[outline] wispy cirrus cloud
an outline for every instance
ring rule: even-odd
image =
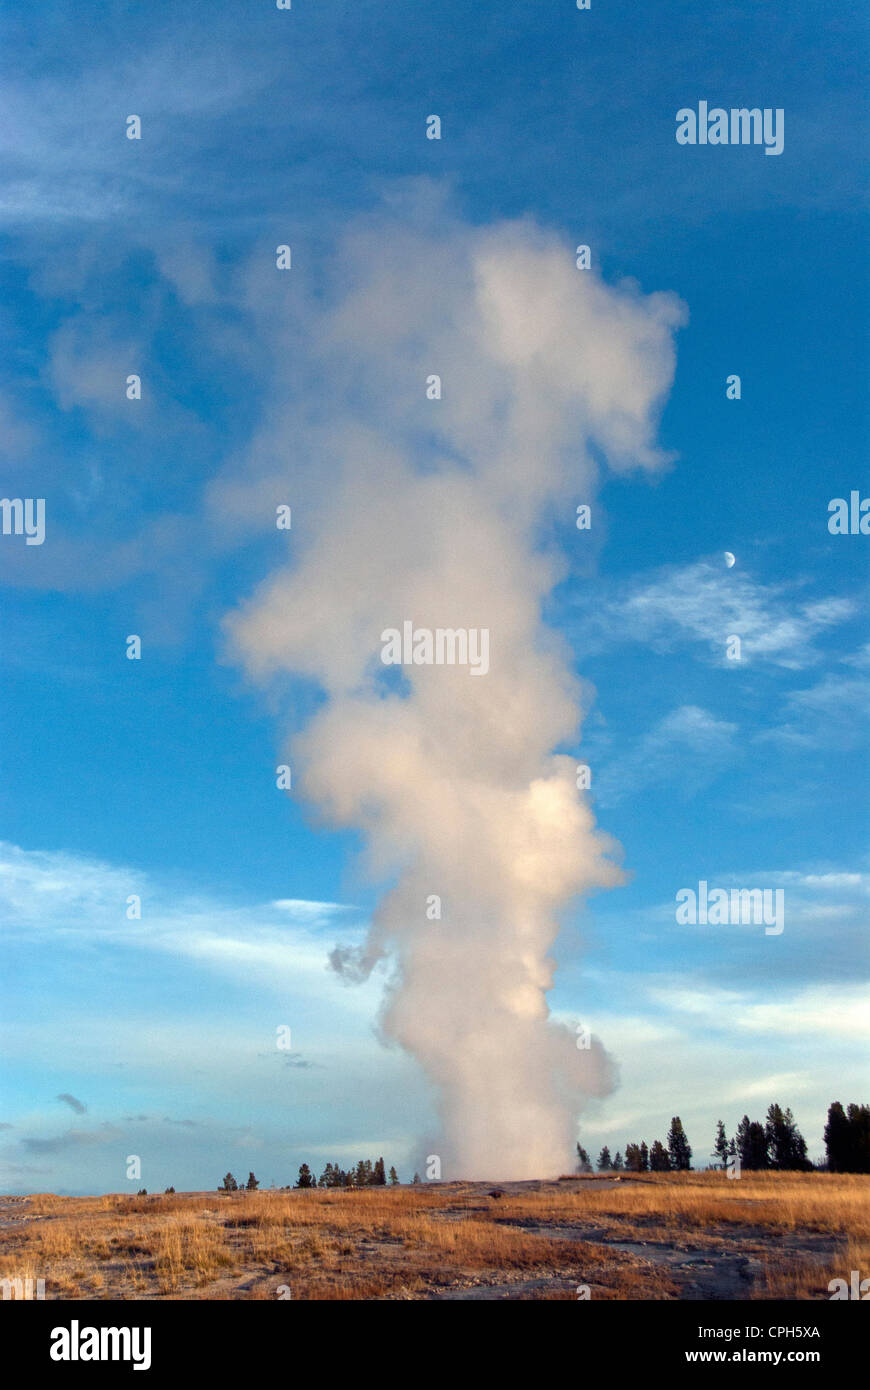
[[[854,868],[838,864],[820,863],[793,870],[722,863],[711,855],[699,860],[694,852],[691,871],[684,868],[672,879],[672,896],[627,909],[597,902],[596,915],[614,931],[619,931],[629,955],[642,955],[652,979],[667,971],[670,980],[683,978],[687,995],[715,988],[771,1000],[815,986],[829,990],[860,985],[866,991],[870,976],[870,940],[866,929],[870,908],[870,875],[861,860]],[[683,924],[676,921],[676,893],[685,887],[696,890],[700,879],[707,882],[708,888],[782,890],[784,894],[784,932],[770,937],[759,926],[744,922],[719,925],[707,923]],[[637,981],[638,992],[644,993],[641,980]]]
[[[760,741],[774,740],[788,745],[808,747],[833,746],[841,750],[866,745],[870,713],[870,677],[847,672],[829,671],[813,686],[791,692],[786,696],[778,724],[773,728],[761,731],[757,736]]]
[[[694,705],[684,705],[675,709],[661,719],[627,751],[610,760],[602,759],[600,771],[595,773],[594,788],[596,801],[603,807],[612,806],[650,786],[663,785],[675,787],[678,793],[687,796],[700,790],[740,754],[736,739],[738,726]]]
[[[820,659],[814,641],[825,632],[855,616],[857,604],[846,597],[802,598],[794,584],[767,584],[737,569],[727,570],[707,559],[679,568],[669,568],[631,580],[600,596],[579,601],[584,645],[603,647],[626,642],[642,642],[663,653],[687,642],[702,647],[717,665],[726,665],[725,644],[730,635],[740,636],[742,662],[763,662],[788,670],[801,670]]]
[[[191,19],[175,16],[172,36],[135,35],[127,17],[107,32],[97,29],[77,72],[63,62],[63,39],[52,53],[47,34],[39,73],[28,72],[27,50],[18,71],[6,73],[0,102],[0,157],[6,169],[0,219],[14,228],[33,223],[91,224],[124,218],[143,199],[182,202],[189,198],[189,183],[178,160],[178,144],[195,138],[195,122],[212,126],[267,87],[279,70],[280,56],[274,47],[260,49],[257,62],[228,62],[212,26],[222,27],[220,15],[212,14],[208,31]],[[143,121],[143,140],[127,141],[124,119],[135,112]]]
[[[717,1033],[735,1032],[789,1038],[817,1037],[830,1041],[838,1038],[855,1041],[870,1040],[870,1012],[867,1008],[865,987],[817,986],[783,992],[778,999],[765,998],[748,991],[722,988],[696,980],[691,983],[649,988],[649,997],[669,1012],[694,1017],[702,1015],[714,1020]]]
[[[326,970],[327,952],[337,938],[355,937],[361,925],[359,909],[339,903],[289,899],[239,908],[202,895],[183,895],[142,872],[59,851],[29,851],[0,841],[0,906],[7,939],[24,934],[35,940],[53,940],[70,945],[89,942],[115,948],[154,951],[188,960],[229,975],[240,973],[278,989],[290,982],[297,987],[306,979],[312,993],[340,991]],[[139,896],[143,917],[129,919],[125,914],[130,895]]]
[[[265,1176],[289,1183],[296,1173],[286,1156],[289,1107],[306,1150],[295,1155],[295,1165],[322,1147],[335,1157],[371,1117],[386,1114],[401,1139],[395,1151],[397,1162],[413,1142],[402,1126],[429,1123],[426,1095],[409,1061],[398,1052],[384,1054],[374,1035],[381,981],[348,992],[327,967],[327,953],[335,940],[353,940],[362,929],[358,907],[292,897],[242,907],[205,894],[193,896],[157,875],[66,852],[31,851],[0,842],[0,907],[6,960],[20,978],[31,971],[39,986],[21,992],[0,1026],[12,1090],[0,1153],[5,1180],[27,1190],[37,1179],[29,1157],[51,1158],[52,1190],[124,1190],[127,1153],[143,1154],[142,1179],[151,1191],[179,1181],[210,1187],[250,1151],[285,1154]],[[45,1075],[61,1074],[68,1087],[57,1098],[74,1113],[60,1134],[55,1104],[33,1104],[31,1078],[37,1064]],[[142,897],[142,919],[127,919],[124,906],[131,892]],[[368,1138],[362,1152],[385,1147],[380,1131]],[[324,1105],[324,1075],[329,1077],[329,1105]],[[293,1051],[282,1041],[292,1027]],[[220,1172],[213,1172],[216,1152],[222,1154]]]

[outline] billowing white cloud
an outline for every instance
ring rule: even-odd
[[[382,1029],[421,1061],[442,1099],[445,1170],[468,1177],[558,1172],[570,1161],[575,1117],[584,1099],[612,1086],[613,1068],[599,1044],[579,1050],[573,1032],[547,1017],[557,910],[574,894],[619,882],[609,843],[575,789],[572,761],[551,751],[576,730],[580,700],[564,648],[541,623],[541,603],[560,573],[553,556],[537,548],[539,522],[579,488],[587,499],[597,484],[596,449],[616,468],[659,469],[666,461],[654,445],[656,415],[674,369],[673,333],[685,316],[675,297],[606,286],[592,273],[578,273],[564,245],[529,221],[477,230],[458,225],[443,210],[434,233],[380,218],[353,228],[343,252],[344,277],[312,345],[328,365],[333,394],[330,428],[320,434],[316,470],[296,467],[312,436],[275,435],[269,484],[276,499],[302,497],[294,561],[280,567],[227,623],[235,653],[254,678],[308,675],[325,690],[329,700],[291,746],[297,786],[337,825],[362,828],[376,871],[399,876],[377,913],[366,947],[353,961],[357,975],[385,956],[393,966]],[[385,683],[380,634],[407,621],[424,628],[486,630],[490,640],[490,669],[477,679],[462,665],[403,666],[404,688]],[[437,374],[442,398],[426,399],[425,386]],[[237,494],[215,492],[215,503],[235,509]],[[285,482],[275,470],[274,450],[287,455]],[[433,895],[441,900],[441,918],[426,914]]]

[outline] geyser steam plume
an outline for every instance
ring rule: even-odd
[[[593,449],[615,470],[660,468],[665,461],[654,445],[656,412],[674,374],[673,334],[684,313],[674,296],[606,286],[593,271],[577,269],[567,246],[528,221],[481,229],[460,226],[439,209],[432,233],[380,217],[350,231],[338,271],[349,278],[307,329],[312,357],[334,407],[330,425],[303,419],[304,408],[285,421],[286,471],[260,491],[275,503],[293,502],[292,558],[228,621],[236,652],[257,679],[290,672],[316,679],[326,701],[289,747],[295,783],[336,825],[362,828],[376,872],[396,883],[379,905],[365,947],[353,961],[336,951],[336,968],[367,973],[380,958],[392,962],[381,1028],[420,1061],[440,1094],[444,1177],[532,1177],[564,1171],[573,1158],[576,1119],[585,1098],[611,1090],[614,1070],[601,1044],[580,1050],[574,1030],[548,1017],[558,910],[574,895],[621,880],[575,780],[576,757],[554,756],[552,749],[577,735],[580,691],[562,641],[542,624],[540,605],[562,572],[556,556],[541,547],[542,524],[556,517],[579,545],[586,535],[573,528],[574,508],[594,495]],[[383,666],[381,633],[407,621],[418,628],[489,629],[490,670],[480,677],[457,665]],[[427,399],[426,381],[435,373],[443,379],[442,399]],[[426,915],[433,894],[441,899],[440,921]]]

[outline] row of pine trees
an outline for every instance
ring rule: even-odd
[[[302,1163],[295,1188],[337,1188],[398,1185],[399,1180],[395,1167],[391,1166],[387,1174],[383,1157],[379,1157],[374,1163],[369,1159],[359,1161],[356,1166],[348,1170],[343,1169],[337,1164],[327,1163],[319,1178],[315,1178],[307,1163]],[[419,1180],[415,1174],[415,1182]]]
[[[729,1140],[723,1121],[718,1121],[712,1154],[724,1170],[738,1158],[743,1170],[811,1171],[814,1166],[808,1158],[807,1145],[790,1110],[774,1103],[768,1109],[765,1121],[752,1121],[744,1114],[734,1135]],[[870,1173],[870,1105],[849,1104],[846,1108],[838,1101],[831,1104],[824,1132],[827,1171]],[[691,1169],[692,1151],[679,1116],[674,1116],[665,1143],[657,1139],[649,1147],[645,1141],[627,1144],[624,1155],[619,1150],[612,1157],[608,1145],[602,1148],[597,1161],[598,1171],[663,1172]],[[577,1152],[579,1172],[592,1172],[593,1166],[587,1152],[579,1142]]]
[[[627,1144],[624,1156],[619,1150],[612,1157],[608,1145],[602,1148],[597,1163],[599,1171],[630,1172],[687,1170],[691,1168],[692,1151],[679,1116],[672,1117],[667,1139],[667,1146],[657,1139],[650,1148],[645,1141]],[[592,1172],[592,1164],[585,1149],[578,1142],[577,1147],[578,1164],[580,1172]]]
[[[827,1167],[832,1172],[870,1173],[870,1105],[849,1104],[845,1110],[840,1102],[834,1102],[829,1109],[824,1135],[827,1153]]]
[[[327,1163],[319,1178],[315,1178],[308,1164],[304,1162],[300,1167],[297,1181],[294,1186],[299,1189],[324,1188],[355,1188],[373,1186],[399,1185],[399,1178],[394,1165],[387,1172],[383,1156],[373,1162],[369,1159],[361,1160],[349,1170],[344,1170],[337,1164]],[[247,1183],[239,1184],[231,1173],[227,1174],[217,1190],[223,1193],[258,1190],[259,1182],[251,1171]],[[413,1182],[420,1183],[419,1175],[415,1173]]]
[[[790,1110],[775,1103],[769,1106],[764,1123],[743,1116],[733,1136],[729,1139],[723,1121],[718,1120],[712,1155],[723,1169],[738,1158],[742,1170],[810,1171],[814,1168],[807,1155],[807,1145]],[[846,1108],[838,1101],[830,1105],[824,1134],[828,1172],[870,1173],[870,1105],[849,1104]],[[598,1171],[655,1172],[684,1171],[692,1168],[692,1149],[679,1116],[673,1116],[665,1143],[657,1139],[649,1147],[645,1140],[626,1145],[625,1151],[612,1155],[608,1146],[603,1146],[597,1160]],[[374,1161],[365,1158],[346,1171],[339,1164],[327,1163],[317,1179],[306,1162],[300,1165],[296,1189],[381,1187],[400,1184],[395,1166],[387,1170],[383,1156]],[[252,1171],[244,1184],[237,1183],[231,1172],[227,1173],[218,1192],[258,1191],[259,1183]],[[593,1172],[593,1164],[581,1143],[576,1144],[579,1172]],[[413,1184],[420,1184],[419,1174],[414,1173]]]

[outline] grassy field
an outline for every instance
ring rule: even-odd
[[[870,1274],[870,1177],[820,1174],[745,1174],[736,1182],[714,1172],[563,1179],[557,1182],[428,1184],[383,1189],[288,1191],[68,1198],[44,1194],[0,1200],[0,1278],[44,1280],[45,1299],[466,1299],[812,1299],[827,1298],[831,1278]]]

